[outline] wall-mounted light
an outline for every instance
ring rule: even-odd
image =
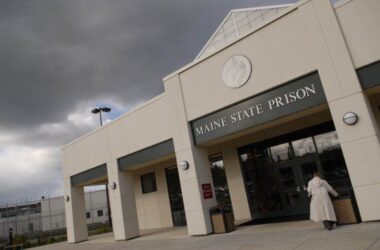
[[[353,112],[348,112],[343,115],[343,120],[346,125],[354,125],[358,122],[359,118],[357,114]]]
[[[113,190],[116,189],[116,183],[114,182],[112,182],[108,184],[108,188]]]
[[[183,170],[188,170],[189,168],[189,163],[186,161],[182,161],[182,163],[181,161],[179,165],[182,169]]]
[[[66,202],[69,202],[70,200],[70,198],[67,194],[65,197]]]

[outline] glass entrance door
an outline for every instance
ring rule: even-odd
[[[177,167],[166,168],[166,176],[168,188],[169,199],[172,213],[173,225],[176,226],[182,226],[186,225],[186,218],[185,214],[183,201],[181,189],[179,176]]]
[[[280,191],[281,188],[279,180],[279,176],[276,171],[275,167],[272,163],[270,152],[268,148],[250,148],[240,155],[242,161],[244,165],[243,169],[244,173],[247,193],[253,219],[258,219],[282,216],[284,213],[284,208]]]
[[[249,201],[250,201],[252,216],[255,219],[304,215],[309,212],[309,200],[307,196],[306,188],[309,171],[313,172],[313,168],[309,167],[318,165],[317,156],[313,154],[309,156],[297,158],[293,148],[292,143],[286,142],[277,145],[253,148],[247,148],[245,152],[241,156]]]
[[[275,217],[286,217],[291,216],[302,217],[309,213],[309,201],[307,190],[308,183],[312,178],[314,172],[318,170],[323,178],[327,180],[340,194],[348,196],[355,204],[355,200],[351,193],[352,188],[339,143],[333,124],[330,123],[321,125],[276,138],[246,146],[239,149],[239,151],[251,213],[253,219],[259,219]]]
[[[304,183],[301,178],[299,170],[295,164],[276,164],[276,169],[279,176],[280,186],[280,192],[284,209],[283,215],[287,216],[291,216],[300,214],[304,214],[308,212],[309,204],[304,188]]]

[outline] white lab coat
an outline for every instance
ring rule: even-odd
[[[328,220],[331,221],[336,221],[336,217],[334,209],[330,198],[328,192],[335,196],[338,196],[338,193],[326,182],[328,181],[323,180],[318,177],[315,177],[309,181],[307,190],[310,196],[312,196],[310,206],[310,220],[317,222]]]

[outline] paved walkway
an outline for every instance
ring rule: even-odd
[[[314,223],[307,221],[299,221],[297,222],[290,222],[238,227],[238,229],[228,234],[224,234],[192,237],[187,236],[186,227],[166,229],[158,231],[144,231],[142,236],[133,240],[114,242],[112,234],[106,234],[93,237],[88,241],[77,244],[60,243],[37,248],[42,250],[47,249],[71,249],[80,250],[85,249],[96,250],[100,249],[113,250],[119,249],[142,250],[165,250],[178,249],[182,250],[191,249],[200,249],[221,250],[225,249],[238,250],[246,250],[250,249],[257,250],[277,250],[297,249],[315,250],[319,249],[348,250],[380,250],[380,222],[374,222],[351,225],[341,226],[331,231],[327,231],[322,228],[320,224]]]

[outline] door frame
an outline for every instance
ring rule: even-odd
[[[173,227],[186,226],[187,224],[186,216],[185,211],[184,203],[183,201],[183,197],[180,198],[182,198],[183,210],[184,218],[183,218],[181,223],[179,224],[175,224],[175,221],[173,211],[173,207],[170,195],[171,194],[169,190],[170,190],[169,184],[168,171],[171,170],[176,169],[178,174],[178,179],[179,177],[179,173],[178,168],[175,164],[175,166],[166,167],[165,170],[165,176],[166,180],[168,197],[170,206],[170,210],[172,219]],[[180,186],[180,191],[182,197],[182,190]]]
[[[277,216],[275,215],[267,216],[263,217],[259,214],[254,214],[254,206],[251,199],[249,195],[249,191],[247,185],[247,178],[245,174],[244,164],[240,156],[244,149],[248,148],[255,148],[270,147],[270,145],[274,145],[284,143],[289,143],[290,149],[292,152],[293,156],[296,156],[291,142],[295,140],[305,138],[311,136],[313,140],[314,147],[316,144],[314,140],[314,136],[319,134],[326,133],[332,131],[337,131],[332,121],[328,122],[322,123],[314,126],[305,128],[281,135],[245,145],[238,148],[236,151],[238,155],[244,183],[246,193],[252,219],[272,218]],[[300,184],[304,182],[302,170],[300,164],[308,159],[314,158],[317,165],[318,169],[322,176],[324,175],[322,166],[318,152],[317,147],[315,154],[306,157],[305,159],[295,157],[289,161],[291,161],[289,165],[292,165],[293,171],[295,176]],[[282,213],[278,212],[278,217],[286,217],[285,208]],[[305,191],[306,200],[308,200],[307,195],[307,191],[302,190],[304,186],[300,186],[302,194]],[[305,187],[307,187],[307,183],[305,183]],[[290,214],[289,217],[293,217]]]
[[[282,187],[279,191],[283,207],[282,214],[284,217],[297,215],[304,214],[303,210],[307,208],[309,203],[307,197],[302,187],[303,187],[304,183],[303,183],[301,170],[298,164],[293,159],[287,162],[275,164],[275,170],[278,176],[278,180],[279,180]],[[295,186],[287,188],[281,182],[281,175],[280,170],[285,168],[291,168],[294,180]],[[299,201],[293,206],[287,204],[286,195],[292,192],[292,193],[296,193],[299,197]]]

